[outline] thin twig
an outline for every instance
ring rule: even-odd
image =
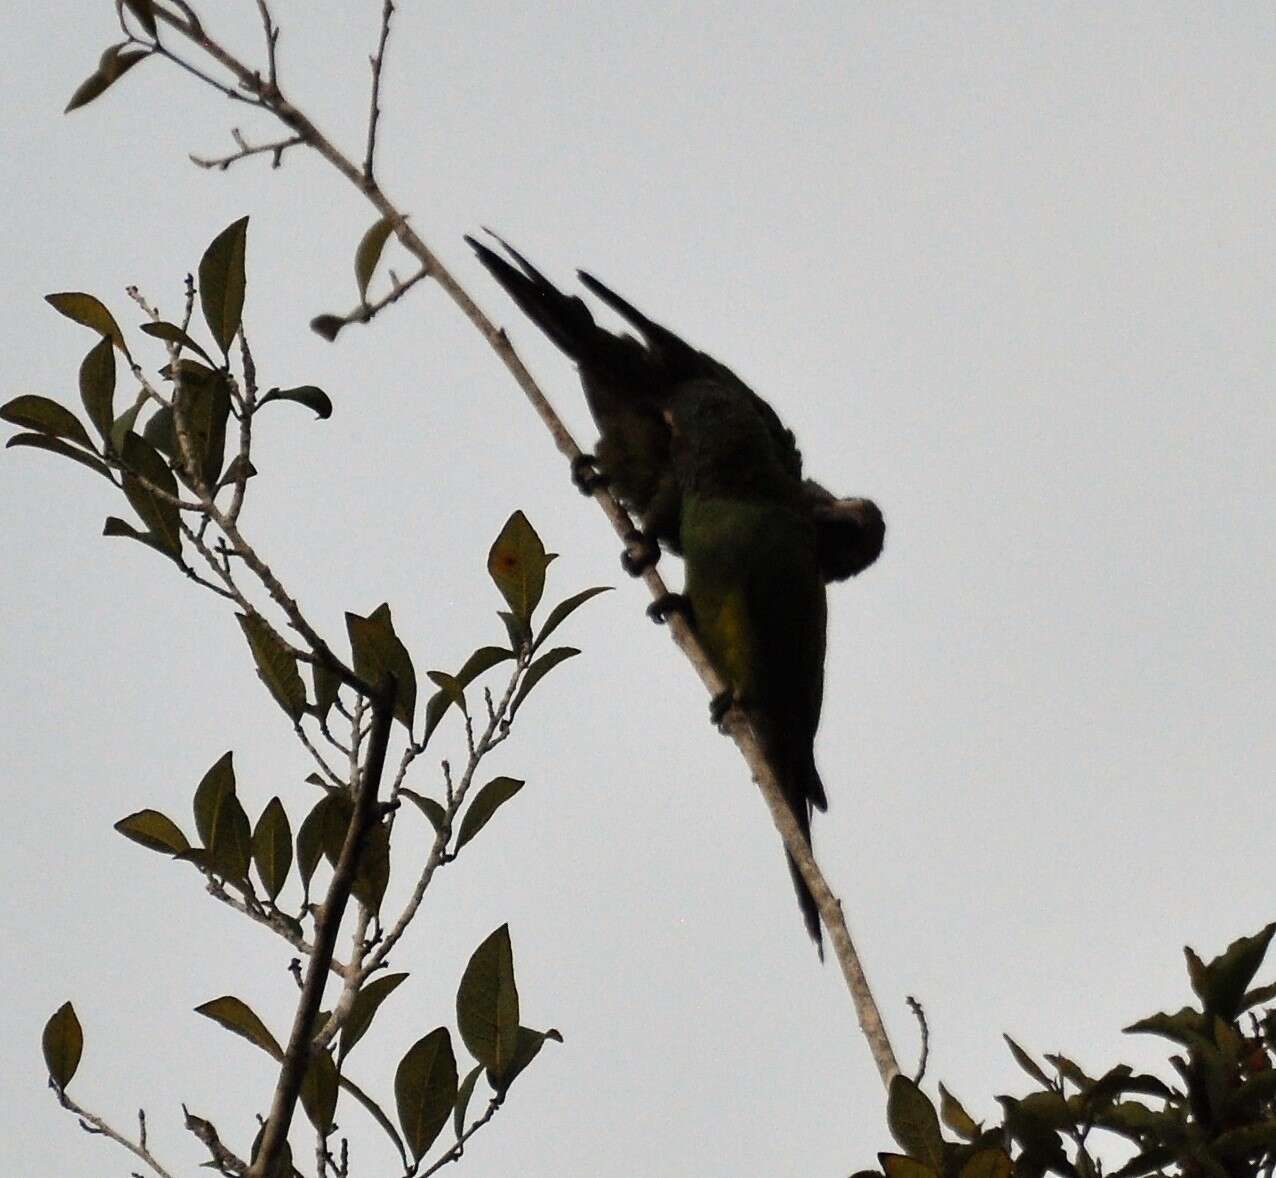
[[[223,1174],[239,1176],[247,1173],[248,1167],[246,1163],[222,1144],[215,1126],[207,1120],[191,1113],[184,1104],[182,1106],[186,1128],[210,1151],[211,1165]]]
[[[279,34],[279,28],[273,21],[266,0],[257,0],[257,6],[263,25],[267,50],[268,66],[268,82],[272,92],[278,89],[278,75],[276,51]]]
[[[919,1086],[924,1078],[928,1061],[929,1047],[929,1030],[923,1006],[910,994],[906,999],[906,1003],[919,1022],[921,1042],[919,1065],[913,1081]]]
[[[458,1160],[463,1154],[465,1145],[474,1134],[490,1121],[503,1102],[503,1098],[498,1095],[491,1098],[487,1109],[483,1116],[471,1124],[452,1147],[430,1166],[419,1174],[416,1178],[428,1178],[446,1165]]]
[[[373,180],[374,161],[378,124],[381,112],[379,102],[384,56],[394,9],[394,0],[384,0],[381,18],[379,41],[376,52],[370,59],[372,76],[369,121],[363,170],[365,181],[370,184]]]
[[[107,1137],[127,1150],[149,1167],[160,1178],[174,1178],[173,1173],[162,1165],[148,1149],[144,1114],[139,1110],[139,1140],[134,1142],[110,1126],[103,1118],[85,1109],[67,1096],[65,1092],[50,1081],[61,1106],[76,1115],[86,1132]]]
[[[224,156],[216,157],[207,157],[189,154],[188,158],[196,165],[207,170],[226,171],[235,163],[253,156],[268,153],[272,156],[271,167],[276,170],[281,166],[284,153],[292,147],[300,145],[304,142],[301,136],[295,135],[257,145],[248,144],[238,128],[232,128],[231,134],[237,146],[237,150]]]

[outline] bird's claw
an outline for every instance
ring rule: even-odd
[[[641,531],[633,529],[624,537],[627,547],[621,555],[622,566],[628,574],[635,577],[656,564],[660,556],[660,548],[656,541]]]
[[[664,624],[672,613],[682,613],[685,617],[690,618],[690,604],[685,595],[673,593],[667,593],[652,602],[647,609],[647,615],[658,624]]]
[[[581,493],[588,496],[600,487],[606,487],[610,481],[605,474],[597,470],[595,456],[587,454],[580,454],[573,459],[571,464],[572,480]]]
[[[731,689],[727,688],[713,697],[710,702],[709,711],[711,721],[719,730],[723,730],[724,722],[727,714],[736,703],[734,693]]]

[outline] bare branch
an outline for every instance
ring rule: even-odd
[[[266,0],[257,0],[257,8],[263,24],[268,60],[268,83],[271,91],[277,91],[278,85],[278,75],[276,49],[280,31],[278,26],[274,23]]]
[[[211,1165],[224,1175],[241,1176],[249,1171],[246,1163],[222,1144],[215,1126],[210,1122],[191,1113],[183,1103],[182,1107],[185,1120],[185,1127],[210,1151]]]
[[[107,1137],[127,1150],[149,1167],[158,1178],[174,1178],[173,1173],[162,1165],[149,1150],[146,1138],[145,1114],[139,1109],[139,1140],[132,1141],[110,1126],[103,1118],[81,1107],[51,1081],[50,1085],[54,1090],[61,1106],[76,1115],[86,1132]]]
[[[369,184],[373,182],[375,150],[378,124],[381,112],[379,103],[381,81],[385,51],[394,9],[394,0],[384,0],[381,19],[379,42],[376,52],[370,59],[372,76],[369,121],[363,170],[364,182]]]
[[[465,1145],[474,1134],[490,1121],[503,1102],[503,1098],[498,1095],[491,1098],[486,1112],[469,1126],[453,1146],[434,1163],[419,1174],[416,1178],[428,1178],[446,1165],[458,1160],[463,1154]]]
[[[289,1129],[305,1071],[311,1057],[311,1042],[340,924],[348,903],[367,833],[378,817],[377,796],[382,778],[398,683],[389,675],[373,701],[373,723],[368,754],[354,802],[354,809],[324,903],[316,918],[315,941],[270,1111],[261,1139],[258,1154],[249,1172],[249,1178],[262,1178],[273,1173]]]
[[[231,135],[237,146],[237,150],[224,156],[216,157],[204,157],[192,154],[187,157],[196,165],[207,170],[215,170],[226,171],[235,163],[253,156],[267,153],[271,155],[271,167],[276,170],[281,166],[284,153],[292,147],[302,144],[303,140],[300,136],[294,135],[257,145],[249,144],[238,128],[232,128]]]
[[[391,271],[391,292],[378,300],[360,305],[344,315],[328,314],[319,316],[312,320],[311,326],[330,341],[345,327],[355,323],[368,323],[381,311],[397,301],[419,282],[430,275],[431,271],[425,266],[405,280],[401,280]]]

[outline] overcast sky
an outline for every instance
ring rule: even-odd
[[[815,850],[843,904],[906,1069],[918,1043],[905,995],[924,1001],[931,1027],[930,1072],[987,1118],[996,1092],[1025,1090],[999,1032],[1097,1068],[1164,1057],[1118,1028],[1188,998],[1181,945],[1210,954],[1270,919],[1276,669],[1273,368],[1276,12],[1263,4],[401,4],[386,70],[381,179],[424,237],[510,334],[584,445],[594,439],[572,370],[470,258],[461,234],[491,223],[564,283],[582,265],[728,364],[774,404],[799,437],[810,473],[838,491],[873,496],[889,521],[884,557],[859,580],[831,588],[826,703],[818,754],[831,808],[816,820]],[[40,5],[6,10],[5,397],[39,391],[76,405],[75,371],[92,338],[40,301],[51,290],[95,291],[131,327],[130,282],[176,317],[183,277],[216,231],[250,213],[248,324],[265,385],[322,384],[337,405],[329,423],[285,406],[262,418],[246,531],[331,639],[342,639],[342,613],[389,601],[421,674],[502,637],[484,556],[509,511],[522,507],[554,552],[549,594],[614,584],[561,631],[583,654],[544,683],[491,767],[529,784],[439,882],[395,965],[412,973],[350,1063],[358,1082],[386,1096],[401,1047],[453,1016],[453,991],[470,951],[500,922],[511,923],[525,1023],[562,1029],[462,1162],[468,1175],[846,1175],[889,1147],[878,1081],[835,966],[820,967],[804,934],[774,829],[737,753],[708,727],[704,692],[619,568],[617,544],[501,366],[438,290],[425,287],[330,347],[306,329],[313,314],[353,306],[352,250],[373,214],[333,172],[302,155],[206,174],[186,154],[229,151],[232,125],[258,140],[276,132],[161,62],[146,62],[88,109],[59,113],[116,30],[108,0],[78,0],[52,21]],[[273,1083],[268,1060],[190,1010],[218,994],[238,993],[283,1037],[294,998],[285,946],[204,896],[195,873],[120,839],[110,823],[149,805],[190,826],[189,795],[205,769],[230,747],[251,813],[278,792],[297,822],[314,799],[307,759],[253,674],[233,614],[140,546],[99,536],[106,513],[125,514],[102,482],[45,454],[13,450],[2,457],[8,820],[0,1136],[20,1173],[128,1173],[130,1158],[81,1133],[45,1089],[38,1034],[47,1014],[72,997],[89,1044],[71,1093],[124,1128],[146,1106],[156,1152],[187,1173],[206,1155],[179,1127],[182,1099],[243,1149]],[[379,3],[278,2],[286,92],[359,156]],[[199,4],[213,32],[258,55],[252,4]],[[392,1174],[392,1158],[356,1109],[344,1112],[359,1174]],[[401,899],[426,841],[405,821],[388,906]],[[439,790],[434,760],[415,787]],[[435,754],[460,755],[453,727]]]

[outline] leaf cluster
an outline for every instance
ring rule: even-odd
[[[1067,1056],[1047,1053],[1044,1065],[1007,1036],[1012,1056],[1038,1087],[1022,1097],[999,1096],[1004,1116],[996,1124],[979,1124],[941,1083],[939,1109],[914,1081],[899,1075],[892,1082],[888,1104],[888,1125],[902,1153],[880,1153],[880,1170],[861,1171],[854,1178],[1041,1178],[1048,1173],[1071,1178],[1097,1178],[1105,1172],[1094,1151],[1094,1134],[1109,1134],[1134,1146],[1135,1154],[1106,1178],[1179,1175],[1183,1178],[1249,1178],[1276,1168],[1276,1009],[1265,1008],[1276,999],[1276,983],[1251,988],[1276,928],[1273,923],[1254,935],[1241,938],[1208,963],[1186,948],[1189,978],[1198,1002],[1171,1013],[1157,1013],[1126,1027],[1127,1032],[1159,1035],[1177,1047],[1167,1060],[1177,1078],[1173,1085],[1120,1063],[1094,1078]]]

